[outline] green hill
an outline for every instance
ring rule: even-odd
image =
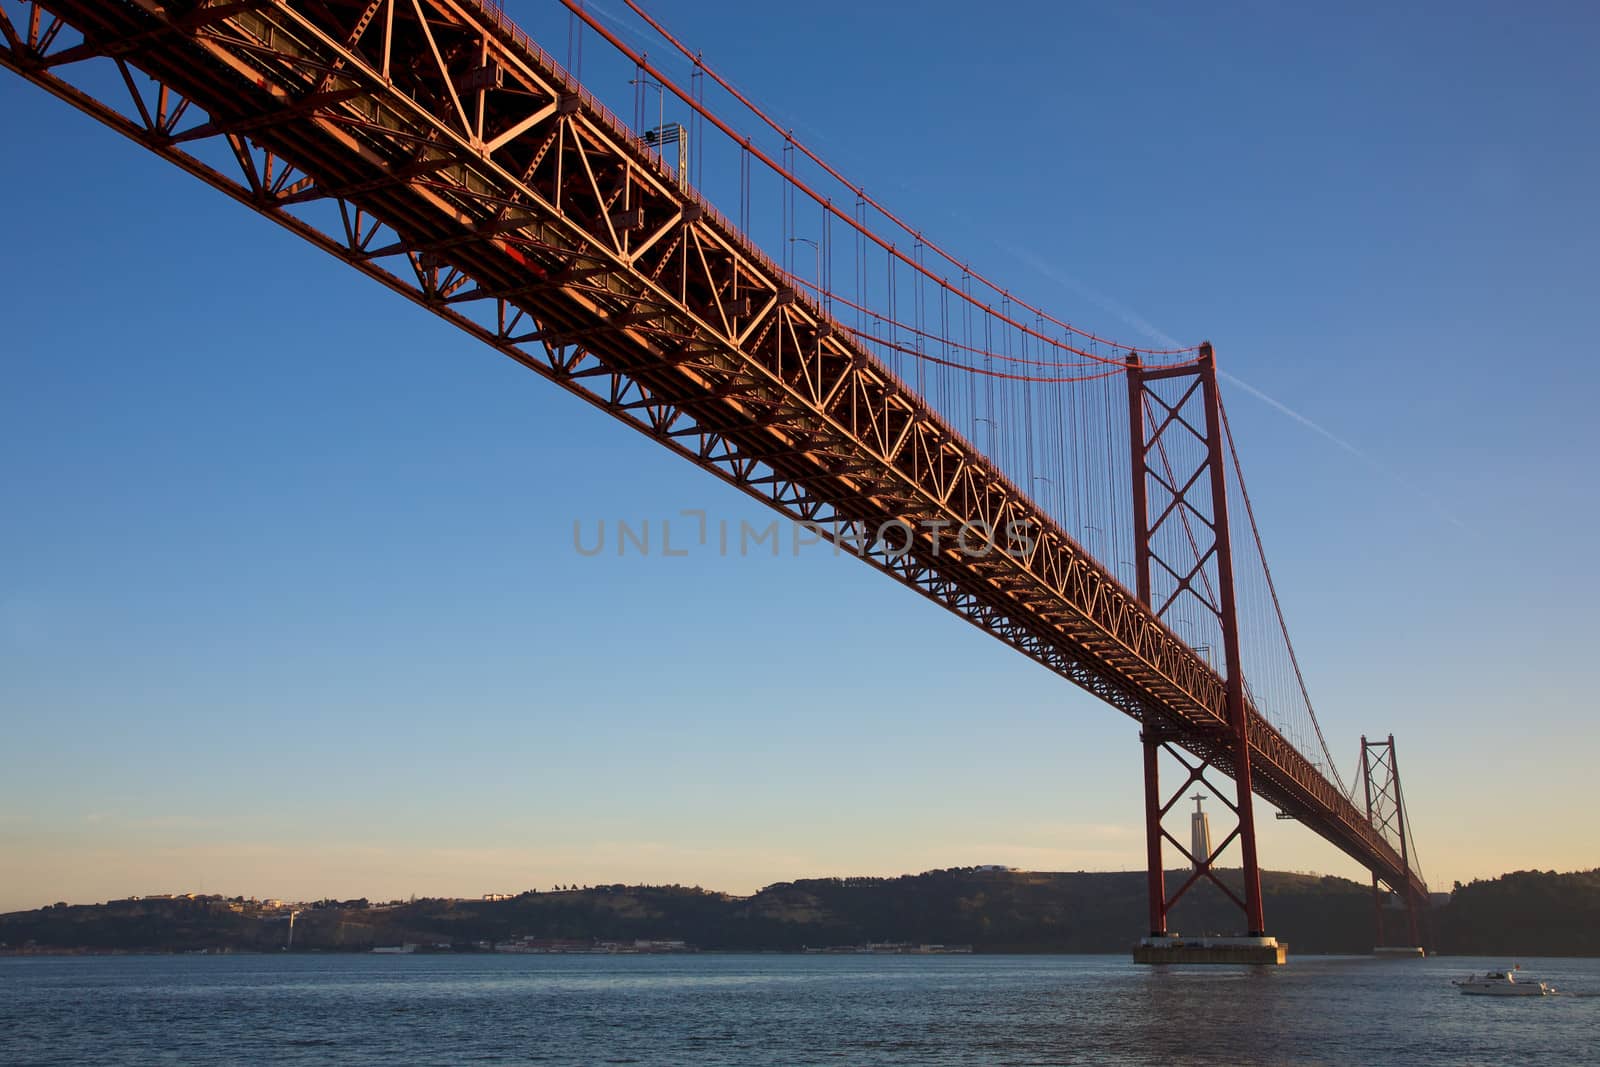
[[[970,945],[978,952],[1125,952],[1147,929],[1144,873],[1056,873],[954,868],[895,878],[824,878],[774,884],[747,898],[680,886],[605,886],[527,893],[503,900],[425,900],[387,905],[326,901],[304,906],[295,919],[295,948],[352,951],[405,942],[461,948],[522,938],[590,943],[597,941],[680,940],[705,950],[791,950],[890,942]],[[0,916],[0,945],[10,950],[183,951],[202,949],[273,950],[287,943],[288,907],[219,897],[180,897],[52,907]],[[1600,955],[1600,870],[1573,874],[1522,872],[1461,887],[1428,915],[1435,950],[1461,954],[1514,955]],[[1263,890],[1270,931],[1299,953],[1367,953],[1373,948],[1373,912],[1368,886],[1339,878],[1263,872]],[[1239,912],[1217,887],[1203,882],[1187,895],[1170,918],[1173,931],[1189,935],[1238,932]],[[1169,892],[1188,874],[1168,872]],[[1397,914],[1390,925],[1392,941],[1402,926]],[[1221,876],[1236,884],[1237,870]]]

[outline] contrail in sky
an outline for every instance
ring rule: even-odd
[[[1337,446],[1427,503],[1444,519],[1461,530],[1472,533],[1472,528],[1448,509],[1443,502],[1376,457],[1286,404],[1235,376],[1219,369],[1218,375],[1257,399]],[[1047,278],[1079,294],[1128,324],[1163,347],[1181,348],[1183,343],[1120,303],[1063,273],[1030,251],[1003,241],[1000,246],[1021,261]]]
[[[1343,450],[1396,477],[1393,472],[1386,469],[1377,459],[1346,440],[1338,436],[1313,420],[1235,376],[1219,369],[1218,375],[1285,415],[1337,445]]]
[[[1227,372],[1219,370],[1218,375],[1283,414],[1318,434],[1388,478],[1432,507],[1441,517],[1464,532],[1476,533],[1469,525],[1449,510],[1441,500],[1390,466],[1287,405]]]
[[[1165,348],[1184,348],[1184,344],[1163,331],[1124,305],[1095,290],[1073,277],[1064,273],[1029,250],[1006,241],[995,241],[996,245],[1034,270],[1051,280],[1079,294],[1130,325]]]

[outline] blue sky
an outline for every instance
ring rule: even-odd
[[[21,164],[0,169],[9,222],[0,279],[8,314],[0,355],[0,848],[0,909],[176,889],[296,897],[504,891],[572,882],[667,881],[741,891],[800,874],[883,874],[973,862],[1055,869],[1139,868],[1143,851],[1135,725],[857,562],[815,548],[799,557],[584,558],[572,549],[573,521],[668,518],[686,507],[765,524],[754,504],[9,74],[0,79],[0,127]],[[1520,867],[1592,867],[1600,843],[1592,808],[1595,470],[1593,312],[1597,297],[1600,19],[1585,5],[1547,5],[1532,14],[1458,4],[1339,15],[1254,6],[843,4],[792,7],[656,0],[649,9],[887,204],[1028,298],[1113,337],[1213,339],[1224,371],[1324,428],[1345,448],[1235,385],[1225,395],[1301,660],[1336,756],[1352,766],[1360,734],[1396,734],[1424,869],[1435,886]],[[1304,829],[1266,821],[1265,865],[1357,875],[1347,860]],[[509,8],[559,58],[566,53],[565,12],[525,0]],[[585,76],[611,78],[589,39]],[[626,116],[630,89],[595,85]]]

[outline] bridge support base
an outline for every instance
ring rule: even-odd
[[[1425,949],[1421,946],[1387,946],[1381,945],[1374,948],[1373,953],[1375,958],[1391,959],[1425,958],[1426,954]]]
[[[1281,965],[1286,964],[1288,945],[1272,937],[1237,937],[1186,938],[1175,936],[1146,938],[1133,949],[1133,962],[1141,964],[1220,964]]]

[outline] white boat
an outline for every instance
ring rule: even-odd
[[[1495,996],[1546,996],[1555,992],[1554,988],[1543,982],[1530,979],[1517,980],[1516,969],[1506,971],[1493,971],[1452,981],[1463,994]]]

